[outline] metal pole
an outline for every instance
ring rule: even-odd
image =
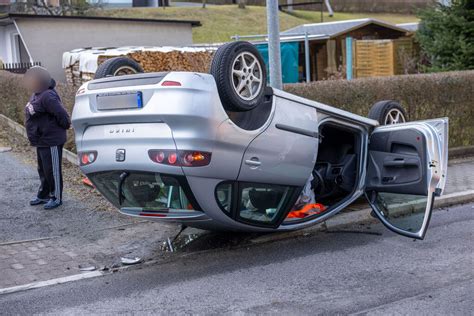
[[[352,80],[353,76],[353,68],[352,63],[353,59],[352,54],[353,44],[352,37],[346,37],[346,76],[347,80]]]
[[[334,12],[330,4],[329,0],[325,0],[325,3],[328,10],[329,16],[329,17],[333,17],[334,13]]]
[[[321,1],[320,5],[321,13],[320,11],[321,17],[321,23],[325,22],[324,21],[323,14],[323,2]]]
[[[310,66],[309,46],[309,44],[308,34],[306,31],[305,33],[305,39],[304,43],[305,47],[305,68],[306,78],[306,82],[310,82],[311,81]]]
[[[277,89],[282,89],[283,86],[282,81],[281,63],[280,46],[279,22],[278,9],[278,1],[274,0],[266,0],[267,11],[267,15],[268,41],[269,60],[270,76],[270,86]]]

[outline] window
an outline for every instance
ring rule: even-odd
[[[138,207],[151,210],[170,209],[178,209],[189,210],[194,209],[193,204],[190,200],[190,195],[186,189],[187,185],[183,185],[185,180],[179,177],[155,173],[137,172],[131,172],[121,178],[123,172],[119,171],[113,171],[111,172],[97,173],[88,176],[101,193],[112,203],[118,208],[127,207]],[[122,182],[120,191],[119,193],[120,182]],[[118,197],[121,193],[121,198]]]
[[[280,212],[289,192],[289,188],[287,187],[275,185],[253,184],[246,184],[241,186],[240,191],[240,195],[239,216],[245,220],[268,223],[274,221]]]
[[[282,218],[287,212],[294,202],[295,196],[293,187],[278,185],[251,183],[233,183],[225,182],[220,184],[216,188],[216,199],[222,210],[234,219],[245,223],[266,226],[278,226]]]
[[[216,191],[216,195],[217,201],[222,210],[226,212],[226,213],[230,213],[231,209],[232,195],[233,191],[232,190],[232,184],[230,183],[222,183],[217,186]]]
[[[380,192],[376,194],[374,191],[371,195],[372,201],[379,211],[382,216],[394,226],[400,229],[413,233],[419,232],[423,224],[424,218],[426,215],[426,206],[428,203],[428,196]]]

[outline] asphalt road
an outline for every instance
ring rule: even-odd
[[[325,314],[395,314],[472,315],[474,298],[474,203],[434,212],[427,236],[424,241],[416,241],[393,234],[380,225],[347,227],[343,230],[313,234],[308,236],[243,248],[219,250],[195,254],[179,255],[167,263],[155,264],[98,278],[0,296],[0,314],[19,314],[30,315],[35,313],[56,314],[181,314],[185,313],[202,314],[248,313]]]

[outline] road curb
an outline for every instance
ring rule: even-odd
[[[467,156],[473,156],[474,154],[474,146],[464,146],[462,147],[458,147],[450,148],[449,151],[449,159],[455,158],[459,158]]]
[[[0,121],[1,121],[5,123],[9,126],[16,132],[25,138],[27,138],[26,130],[25,127],[2,114],[0,114]],[[63,148],[63,158],[75,165],[78,165],[78,159],[76,154],[68,150]]]

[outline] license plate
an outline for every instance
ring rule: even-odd
[[[143,108],[143,96],[141,91],[128,91],[126,92],[117,92],[97,94],[96,99],[97,109],[101,110],[130,109]]]

